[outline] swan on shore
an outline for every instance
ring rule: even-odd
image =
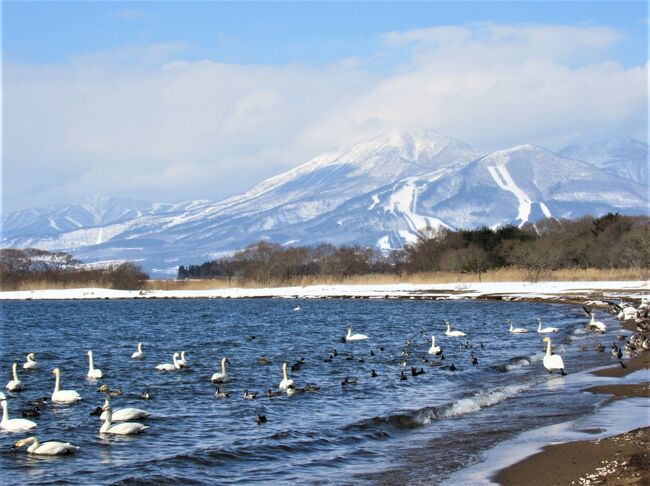
[[[293,386],[293,380],[288,378],[287,365],[288,367],[287,362],[283,362],[282,366],[283,378],[280,383],[279,386],[280,390],[286,390],[291,386]]]
[[[52,401],[56,403],[69,404],[74,403],[82,399],[77,391],[73,390],[60,390],[60,372],[59,368],[54,368],[52,372],[55,376],[55,385],[53,393],[51,397]]]
[[[121,422],[131,420],[144,419],[152,415],[149,411],[133,407],[125,407],[127,408],[118,409],[112,412],[112,422]],[[102,410],[111,406],[110,401],[111,394],[108,385],[102,385],[98,391],[105,393],[105,402]],[[100,418],[101,420],[105,420],[107,415],[107,411],[102,411]]]
[[[178,364],[178,360],[179,354],[174,352],[173,357],[173,364],[171,363],[166,363],[160,364],[155,367],[156,370],[163,371],[173,371],[178,370],[180,369],[180,365]]]
[[[23,365],[23,369],[27,370],[37,368],[38,366],[35,355],[34,353],[29,353],[26,357],[26,361]]]
[[[538,326],[537,333],[545,333],[543,334],[550,333],[554,333],[559,331],[559,328],[553,327],[548,327],[542,328],[542,319],[538,317]]]
[[[9,419],[8,403],[3,393],[0,397],[0,403],[2,407],[2,418],[0,422],[0,429],[5,430],[11,432],[20,432],[31,429],[38,427],[36,423],[30,420],[20,418],[16,419]]]
[[[347,335],[345,336],[345,340],[346,342],[363,340],[368,339],[368,336],[363,334],[352,334],[352,327],[348,325],[347,331]]]
[[[149,428],[148,426],[135,422],[125,422],[113,425],[112,422],[112,411],[110,406],[106,406],[102,408],[102,412],[106,412],[105,420],[99,431],[102,434],[127,435],[132,435],[137,434]]]
[[[98,379],[103,377],[103,373],[102,373],[101,369],[97,368],[94,367],[93,357],[93,353],[90,349],[87,353],[89,361],[89,370],[87,374],[87,377],[91,379]]]
[[[131,358],[135,360],[140,360],[144,358],[144,353],[142,350],[142,343],[140,342],[138,342],[137,347],[137,351],[132,354]]]
[[[564,365],[562,357],[551,352],[551,337],[546,337],[542,340],[547,343],[546,353],[543,359],[543,365],[551,374],[553,370],[560,370],[562,375],[567,375],[564,369]]]
[[[436,355],[440,354],[442,350],[440,346],[436,346],[435,341],[435,335],[432,335],[431,346],[428,351],[429,354]]]
[[[27,453],[38,455],[45,455],[49,456],[62,455],[73,453],[80,449],[79,447],[66,442],[52,441],[48,441],[41,443],[36,436],[31,436],[17,441],[14,445],[15,448],[19,448],[29,444],[31,444],[27,449]]]
[[[447,326],[447,330],[445,333],[446,336],[451,337],[459,337],[466,336],[465,332],[454,330],[456,331],[452,331],[451,328],[450,322],[446,319],[445,323]]]
[[[603,322],[595,320],[595,313],[591,312],[591,320],[588,324],[587,327],[591,330],[595,332],[603,333],[603,335],[606,331],[606,326]]]
[[[219,373],[215,372],[211,377],[211,381],[214,383],[224,383],[228,381],[228,378],[226,368],[226,364],[231,364],[227,357],[223,357],[221,361],[221,372]]]
[[[506,321],[509,325],[509,333],[514,333],[518,334],[523,333],[527,333],[528,331],[527,329],[523,328],[514,328],[513,325],[512,320],[509,319]]]
[[[17,374],[17,370],[18,362],[13,362],[12,367],[13,379],[7,383],[6,388],[9,392],[17,392],[23,390],[23,385]]]

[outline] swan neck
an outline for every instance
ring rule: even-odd
[[[436,346],[435,345],[435,338],[436,340],[435,336],[432,336],[432,347]]]
[[[54,391],[55,393],[59,392],[60,388],[60,372],[57,370],[55,373],[55,386]]]
[[[282,367],[283,372],[283,376],[284,380],[288,380],[287,365],[287,363],[285,362]]]
[[[138,352],[140,352],[141,354],[142,350],[142,344],[143,343],[139,342],[137,348]]]
[[[13,379],[16,381],[18,381],[17,370],[17,364],[15,361],[12,366],[13,375]]]
[[[89,370],[92,371],[94,370],[93,356],[92,351],[90,351],[88,352],[89,364]]]
[[[221,362],[221,369],[223,374],[227,373],[226,372],[226,365],[225,367],[226,361],[224,357]]]
[[[8,405],[6,401],[7,400],[2,400],[2,406],[3,410],[2,415],[2,422],[8,421],[9,419]]]
[[[28,447],[28,452],[33,452],[37,450],[40,446],[40,442],[36,436],[33,436],[25,439],[33,444]]]
[[[546,356],[551,356],[551,343],[550,338],[547,342],[547,345]]]

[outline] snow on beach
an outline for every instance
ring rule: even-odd
[[[299,287],[259,288],[223,288],[207,290],[159,290],[141,291],[117,290],[98,288],[89,288],[54,290],[14,291],[0,292],[0,300],[49,300],[120,299],[183,298],[338,298],[344,297],[377,299],[386,298],[469,299],[500,297],[506,300],[525,299],[560,300],[571,298],[585,299],[596,298],[616,299],[621,298],[640,299],[644,293],[650,292],[650,281],[610,281],[522,282],[451,283],[443,284],[407,284],[367,285],[318,285]]]

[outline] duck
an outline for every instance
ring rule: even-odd
[[[457,369],[457,367],[452,363],[449,367],[449,371],[456,371]]]
[[[345,342],[357,341],[362,340],[368,339],[368,336],[364,334],[352,334],[352,327],[348,325],[347,332],[347,333],[345,337]]]
[[[305,361],[304,357],[301,357],[300,359],[293,364],[291,366],[291,371],[299,371],[302,366],[305,362]]]
[[[34,353],[28,353],[26,357],[26,361],[23,365],[23,369],[27,370],[31,369],[34,369],[38,367],[38,365],[36,361],[36,357]]]
[[[257,415],[255,418],[256,423],[259,424],[266,423],[267,421],[267,417],[264,415]]]
[[[103,377],[103,373],[102,373],[101,369],[97,368],[94,367],[93,357],[93,353],[90,349],[87,353],[89,360],[89,370],[87,374],[87,377],[91,379],[99,379]]]
[[[153,398],[148,389],[145,389],[136,397],[143,400],[149,400]]]
[[[122,422],[131,420],[144,419],[152,415],[149,411],[142,409],[131,407],[123,408],[112,411],[112,422]],[[105,393],[105,401],[100,418],[102,420],[106,420],[107,412],[105,409],[110,407],[110,399],[111,395],[108,385],[102,385],[97,391]]]
[[[177,363],[181,368],[187,366],[187,360],[185,357],[186,351],[181,351],[179,359],[178,358]]]
[[[547,343],[546,353],[543,359],[543,365],[551,374],[553,370],[560,370],[562,375],[566,375],[564,368],[564,364],[561,356],[552,354],[551,349],[551,345],[552,345],[550,337],[545,337],[542,341]]]
[[[282,391],[273,391],[272,389],[268,389],[266,393],[266,396],[270,398],[271,397],[276,397],[284,394],[283,393]]]
[[[452,331],[451,328],[450,323],[449,321],[445,321],[445,322],[447,326],[447,330],[445,333],[446,336],[451,337],[462,337],[467,335],[464,332],[460,331]]]
[[[272,361],[267,357],[264,356],[257,359],[257,364],[262,365],[271,365],[272,363]]]
[[[166,363],[160,364],[155,367],[156,370],[163,371],[175,371],[180,369],[181,368],[178,362],[179,353],[174,353],[172,359],[174,364],[170,363]]]
[[[15,361],[12,365],[13,380],[9,381],[6,386],[6,389],[10,392],[17,392],[23,390],[23,385],[17,374],[17,369],[18,363]]]
[[[287,390],[292,384],[293,386],[293,380],[288,378],[287,366],[288,366],[287,362],[283,362],[282,366],[283,378],[280,383],[279,385],[279,389],[282,390]]]
[[[219,399],[224,398],[229,398],[230,396],[230,392],[221,391],[219,387],[217,387],[214,396],[215,394],[215,398]]]
[[[428,351],[429,354],[436,355],[441,354],[442,350],[440,346],[436,346],[435,339],[435,335],[432,335],[431,346]]]
[[[401,371],[400,378],[399,376],[400,381],[406,381],[407,379],[407,378],[403,371]]]
[[[143,424],[135,422],[124,422],[113,425],[112,422],[112,410],[110,405],[102,407],[102,411],[106,413],[104,420],[104,422],[100,428],[99,433],[101,434],[124,435],[132,435],[140,433],[149,428],[149,427]]]
[[[289,397],[293,396],[296,394],[301,393],[305,393],[305,388],[297,388],[292,384],[287,388],[286,392]]]
[[[542,328],[542,319],[538,317],[538,326],[537,333],[547,334],[548,333],[554,333],[559,331],[559,328],[553,327],[548,327]]]
[[[347,376],[341,383],[342,386],[349,385],[354,385],[358,383],[358,379],[355,377]]]
[[[140,360],[144,358],[144,353],[142,350],[142,342],[138,342],[137,347],[137,351],[132,354],[131,358],[135,360]]]
[[[589,324],[587,326],[590,330],[604,334],[606,331],[606,326],[603,322],[595,320],[595,313],[591,312],[591,320]]]
[[[24,419],[10,419],[9,416],[8,405],[5,394],[0,391],[0,403],[2,407],[2,418],[0,421],[0,429],[12,432],[20,432],[38,427],[36,423],[30,420]]]
[[[228,381],[228,377],[226,369],[226,364],[231,364],[227,357],[223,357],[221,361],[221,373],[214,373],[211,377],[211,382],[216,383],[225,383]]]
[[[33,408],[25,410],[22,411],[22,416],[25,417],[38,417],[41,415],[38,407],[33,407]]]
[[[304,388],[306,392],[316,392],[320,390],[320,386],[317,385],[313,383],[307,383]]]
[[[60,390],[60,372],[59,368],[54,368],[52,372],[55,376],[55,386],[51,398],[53,402],[63,404],[69,404],[74,403],[81,400],[81,397],[77,391],[73,390]]]
[[[471,357],[470,357],[472,365],[477,365],[478,363],[478,359],[475,355],[471,355]]]
[[[251,400],[256,398],[257,394],[256,392],[248,392],[250,391],[246,389],[244,392],[244,394],[243,398],[247,400]]]
[[[527,329],[523,328],[514,328],[513,325],[512,320],[509,319],[506,321],[509,325],[509,333],[517,333],[515,334],[527,333],[528,331]]]
[[[369,375],[373,378],[378,376],[377,371],[376,373],[375,369],[371,369],[371,374]]]
[[[31,436],[17,441],[14,445],[15,448],[19,448],[30,444],[26,451],[30,454],[51,456],[71,454],[79,450],[79,447],[67,442],[52,441],[48,441],[41,443],[36,436]]]

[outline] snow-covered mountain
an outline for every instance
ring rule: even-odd
[[[262,182],[243,194],[219,202],[195,201],[177,204],[151,203],[124,199],[99,197],[78,205],[50,207],[4,214],[3,246],[66,250],[85,261],[108,261],[126,259],[139,262],[152,274],[173,273],[178,265],[204,261],[264,239],[284,244],[308,245],[323,242],[370,245],[386,250],[397,248],[415,240],[420,232],[428,228],[460,228],[524,223],[546,217],[570,218],[613,211],[629,214],[648,214],[648,187],[623,173],[620,178],[593,164],[560,156],[541,147],[524,145],[485,155],[464,143],[430,131],[418,133],[393,132],[357,144],[346,150],[323,154],[292,170]]]

